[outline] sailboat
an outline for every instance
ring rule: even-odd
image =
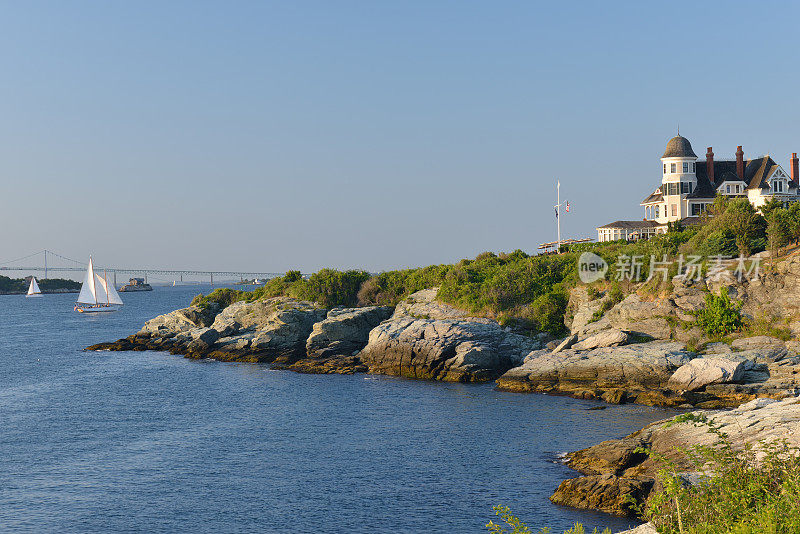
[[[36,281],[35,277],[32,276],[29,288],[26,297],[41,297],[42,293]]]
[[[84,313],[93,313],[117,311],[123,303],[113,284],[108,282],[105,272],[102,277],[94,272],[93,264],[91,256],[90,257],[86,275],[82,285],[78,299],[74,309],[79,312]]]

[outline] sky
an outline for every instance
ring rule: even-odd
[[[787,171],[790,152],[800,152],[798,34],[800,4],[784,2],[565,2],[437,0],[413,1],[96,1],[0,2],[0,262],[46,249],[80,260],[92,253],[99,264],[119,267],[280,272],[290,269],[357,268],[375,271],[454,262],[487,251],[528,251],[556,238],[554,210],[556,180],[572,209],[561,217],[563,238],[596,237],[596,227],[618,219],[642,218],[640,203],[660,182],[660,155],[679,126],[701,158],[710,145],[718,158],[732,157],[739,144],[747,157],[770,153]]]

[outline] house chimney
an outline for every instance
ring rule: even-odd
[[[712,150],[712,147],[708,147],[706,156],[707,176],[710,182],[714,185],[714,154]]]
[[[740,180],[744,180],[744,154],[741,146],[737,146],[736,157],[736,171],[738,176]]]
[[[797,153],[792,153],[792,156],[790,160],[790,170],[791,180],[796,187],[800,185],[800,174],[798,171],[798,160]]]

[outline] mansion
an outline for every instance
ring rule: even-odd
[[[737,198],[746,198],[757,208],[773,198],[786,203],[800,200],[800,190],[797,153],[793,153],[790,159],[789,176],[769,155],[745,160],[742,147],[738,145],[735,160],[715,160],[712,148],[708,146],[705,162],[698,162],[689,140],[679,135],[669,140],[662,158],[662,178],[660,186],[642,201],[641,205],[644,209],[644,219],[634,221],[617,221],[597,228],[599,242],[622,239],[635,240],[666,232],[668,223],[680,222],[685,225],[694,224],[699,221],[699,216],[714,199],[718,195]]]

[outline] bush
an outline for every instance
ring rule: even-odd
[[[229,288],[217,288],[208,295],[199,294],[191,301],[191,305],[196,305],[203,309],[207,309],[212,304],[217,304],[220,309],[224,309],[231,304],[238,301],[243,300],[247,297],[247,292],[237,290]]]
[[[695,312],[696,320],[696,324],[706,332],[711,338],[719,338],[737,330],[742,326],[742,320],[740,312],[741,303],[735,303],[731,301],[728,295],[727,289],[723,288],[719,297],[711,293],[706,296],[704,309]]]
[[[352,307],[358,304],[358,293],[363,283],[371,277],[369,273],[357,270],[339,271],[331,269],[323,269],[313,275],[302,285],[291,285],[295,289],[289,295],[316,302],[325,307],[333,307],[337,306]]]
[[[684,483],[679,473],[684,470],[685,464],[680,467],[662,458],[655,458],[665,464],[658,474],[663,487],[649,496],[644,518],[651,520],[662,534],[720,534],[727,533],[768,534],[794,534],[800,532],[800,455],[797,449],[790,448],[785,441],[755,446],[746,445],[742,450],[736,450],[727,435],[710,425],[705,417],[689,413],[675,418],[672,423],[692,421],[696,424],[709,425],[709,431],[719,436],[719,442],[712,446],[698,446],[682,449],[690,470],[701,474],[701,482],[690,486]]]

